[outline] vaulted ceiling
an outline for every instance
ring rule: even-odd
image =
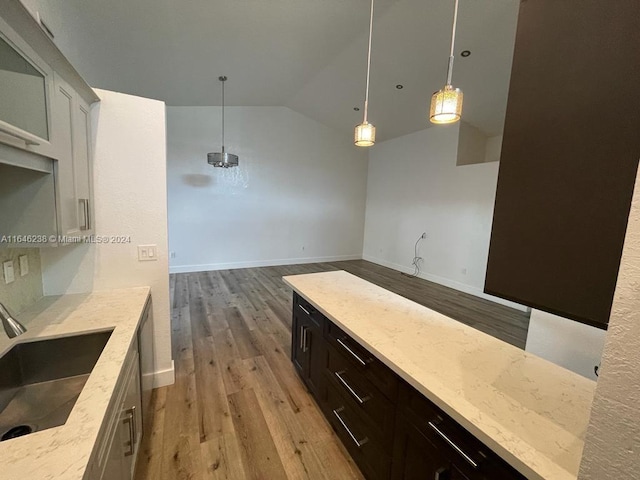
[[[369,0],[23,0],[31,10],[38,11],[55,34],[60,47],[92,86],[163,100],[170,106],[221,105],[218,76],[227,74],[226,105],[249,106],[286,106],[352,136],[353,126],[361,121],[361,113],[353,110],[363,105],[369,11]],[[376,0],[373,44],[370,107],[370,121],[377,126],[379,141],[399,136],[430,126],[426,117],[430,95],[443,85],[446,71],[454,0]],[[461,0],[453,83],[465,92],[464,119],[489,135],[500,134],[503,124],[519,0]],[[466,59],[458,55],[463,49],[473,52]]]

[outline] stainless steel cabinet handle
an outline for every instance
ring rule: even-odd
[[[349,392],[360,404],[364,404],[367,401],[371,399],[370,394],[364,397],[360,397],[344,378],[343,375],[347,372],[343,371],[337,371],[333,373],[341,383]]]
[[[82,212],[84,219],[84,221],[82,225],[80,225],[80,229],[81,231],[85,231],[89,229],[88,199],[79,199],[78,201],[82,208]]]
[[[132,449],[133,451],[137,440],[137,431],[136,410],[136,406],[132,406],[130,410],[132,419]]]
[[[428,424],[431,429],[437,434],[447,443],[459,454],[474,468],[478,468],[478,464],[446,435],[446,434],[439,429],[437,425],[430,421],[429,420]]]
[[[135,447],[136,430],[135,421],[135,406],[125,411],[127,418],[123,421],[128,422],[129,426],[130,448],[128,452],[125,453],[125,456],[130,456],[134,455]]]
[[[304,325],[302,327],[301,325],[300,342],[300,348],[302,352],[306,352],[308,348],[307,343],[307,336],[308,326]]]
[[[356,445],[359,448],[368,442],[368,438],[364,437],[362,440],[358,440],[357,438],[351,431],[343,419],[340,415],[341,412],[344,411],[344,407],[339,407],[338,409],[334,409],[333,412],[343,427],[345,429]]]
[[[304,328],[303,337],[303,352],[305,352],[309,349],[307,340],[308,339],[307,334],[309,330],[309,328],[305,326]]]
[[[306,308],[299,304],[298,303],[299,308],[308,315],[310,316],[311,314]]]
[[[85,215],[86,221],[86,226],[87,230],[91,230],[92,220],[90,210],[90,201],[89,199],[85,199],[86,217]]]
[[[337,342],[355,358],[362,366],[366,366],[368,362],[364,360],[356,353],[341,339],[337,339]]]

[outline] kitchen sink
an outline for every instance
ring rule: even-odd
[[[113,330],[16,344],[4,355],[0,358],[0,441],[7,440],[33,432],[55,427],[65,423],[91,372],[111,335]]]

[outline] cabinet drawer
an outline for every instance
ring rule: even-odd
[[[327,413],[329,421],[339,437],[367,479],[389,479],[391,464],[391,456],[386,452],[390,451],[381,445],[378,439],[373,435],[370,427],[350,405],[330,382],[327,386]]]
[[[298,313],[303,314],[314,322],[317,326],[321,328],[325,318],[317,309],[301,296],[296,293],[294,295],[294,308]]]
[[[365,377],[341,354],[333,346],[327,345],[327,366],[325,374],[334,387],[340,392],[352,409],[360,412],[363,418],[369,425],[376,436],[384,443],[391,443],[393,433],[395,414],[395,406]]]
[[[379,360],[371,354],[355,340],[337,326],[331,322],[327,322],[327,339],[349,362],[359,373],[370,381],[388,398],[394,403],[397,396],[399,382],[397,375]]]
[[[459,474],[463,474],[474,480],[527,480],[460,425],[425,397],[413,388],[404,384],[400,391],[399,402],[401,413],[420,433],[450,458]]]

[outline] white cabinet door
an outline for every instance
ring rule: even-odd
[[[103,464],[104,468],[99,480],[131,480],[134,476],[136,463],[142,436],[141,400],[139,354],[135,351],[132,360],[128,362],[127,371],[128,371],[119,393],[120,402],[114,414],[117,418],[117,425],[106,454],[106,459]]]
[[[81,99],[77,98],[74,114],[73,146],[75,181],[75,189],[79,210],[78,214],[80,219],[80,229],[85,235],[90,234],[93,228],[92,175],[91,127],[90,106]]]
[[[74,126],[75,92],[59,76],[55,74],[54,97],[54,109],[53,134],[57,151],[56,176],[56,181],[58,201],[59,235],[76,236],[81,234],[78,201],[78,196],[76,190],[76,180],[74,150]]]
[[[123,458],[125,478],[133,478],[135,469],[137,456],[142,437],[141,395],[140,384],[140,379],[139,356],[136,355],[131,375],[128,382],[122,410],[123,420],[121,424],[121,438],[124,454]]]
[[[93,225],[92,166],[90,108],[72,88],[57,75],[55,75],[54,96],[54,136],[57,157],[56,176],[58,201],[59,235],[64,236],[72,236],[87,235],[92,232]]]

